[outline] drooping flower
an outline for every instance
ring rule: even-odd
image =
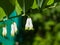
[[[27,17],[26,25],[25,26],[25,30],[33,30],[32,18],[31,20],[30,16],[28,19]]]
[[[17,26],[15,22],[12,24],[11,25],[11,36],[12,36],[16,35],[14,34],[17,33]]]
[[[5,26],[4,25],[2,35],[5,36],[6,36],[7,32],[7,30]]]

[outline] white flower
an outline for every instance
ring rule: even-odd
[[[11,35],[14,36],[17,31],[17,26],[15,22],[12,24],[11,25]]]
[[[7,31],[6,27],[3,27],[3,30],[2,35],[5,36],[6,36],[7,32]]]
[[[14,36],[14,26],[15,25],[11,24],[11,36]]]
[[[14,24],[15,32],[16,33],[18,29],[17,30],[17,26],[15,22],[12,24]]]
[[[31,20],[31,18],[27,18],[26,25],[25,26],[25,30],[33,30],[32,18]]]

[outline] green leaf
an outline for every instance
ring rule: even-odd
[[[32,7],[32,9],[34,9],[38,8],[38,5],[36,4],[36,0],[34,0]]]
[[[28,11],[31,7],[34,1],[35,0],[17,0],[22,9],[24,13]]]
[[[47,5],[50,5],[54,3],[54,0],[49,0],[47,3]]]
[[[4,19],[2,18],[7,15],[6,14],[2,8],[0,6],[0,21]]]
[[[42,7],[41,6],[42,9],[46,7],[47,3],[49,0],[43,0]]]
[[[43,3],[43,0],[36,0],[39,7],[41,8]]]
[[[16,0],[16,5],[15,9],[17,13],[17,15],[20,15],[22,10],[21,7],[20,7],[18,2]]]
[[[16,7],[12,5],[14,4],[11,4],[10,0],[2,0],[4,1],[0,0],[0,8],[1,6],[8,16],[15,8]],[[14,3],[14,2],[13,1],[13,3]]]

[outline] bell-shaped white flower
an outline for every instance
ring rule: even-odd
[[[25,30],[33,30],[32,18],[31,20],[30,16],[28,19],[27,17],[26,25],[25,26]]]
[[[6,36],[7,32],[7,30],[5,26],[3,28],[2,35],[5,36]]]
[[[11,24],[11,36],[14,36],[14,26],[15,25]]]
[[[17,29],[18,31],[17,26],[15,22],[13,23],[14,25],[14,29],[15,33],[17,33]]]
[[[11,36],[14,36],[17,31],[17,26],[15,22],[12,24],[11,25]]]

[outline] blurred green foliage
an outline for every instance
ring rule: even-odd
[[[60,3],[59,0],[43,0],[43,1],[42,0],[39,0],[37,1],[37,0],[30,0],[30,1],[29,0],[28,1],[27,0],[10,0],[10,4],[13,6],[9,7],[10,5],[8,5],[7,6],[1,3],[0,4],[2,4],[3,6],[0,5],[0,21],[3,20],[3,17],[5,17],[5,16],[9,16],[11,12],[13,12],[13,10],[16,10],[17,13],[17,15],[20,15],[22,13],[22,11],[25,12],[25,13],[28,12],[29,13],[28,11],[29,11],[30,8],[33,10],[31,11],[30,15],[29,15],[32,19],[33,20],[34,28],[35,28],[35,30],[37,33],[34,33],[35,36],[34,36],[32,45],[60,45]],[[8,1],[3,3],[8,3]],[[30,42],[29,43],[27,42],[30,45]],[[40,1],[39,3],[38,1]],[[10,8],[12,8],[11,10]],[[35,9],[37,9],[36,11]],[[45,33],[43,31],[45,31]],[[42,34],[40,34],[41,32]],[[24,5],[26,5],[24,6]],[[3,8],[3,7],[5,7]],[[23,9],[23,8],[25,8]],[[40,28],[42,28],[40,29]],[[46,34],[44,35],[44,34]],[[45,36],[43,37],[43,36]],[[28,38],[26,37],[26,38]],[[1,1],[1,0],[0,0]],[[24,1],[24,2],[23,2]],[[8,8],[7,8],[8,7]],[[34,11],[33,11],[34,10]],[[36,26],[36,27],[35,26]],[[37,30],[37,31],[36,30]],[[42,33],[43,32],[43,33]],[[44,33],[44,34],[43,34]],[[43,35],[42,34],[43,34]],[[42,35],[42,36],[41,35]],[[25,41],[26,42],[26,41]]]
[[[47,3],[47,5],[52,5],[50,4],[54,3],[54,0],[49,0]]]

